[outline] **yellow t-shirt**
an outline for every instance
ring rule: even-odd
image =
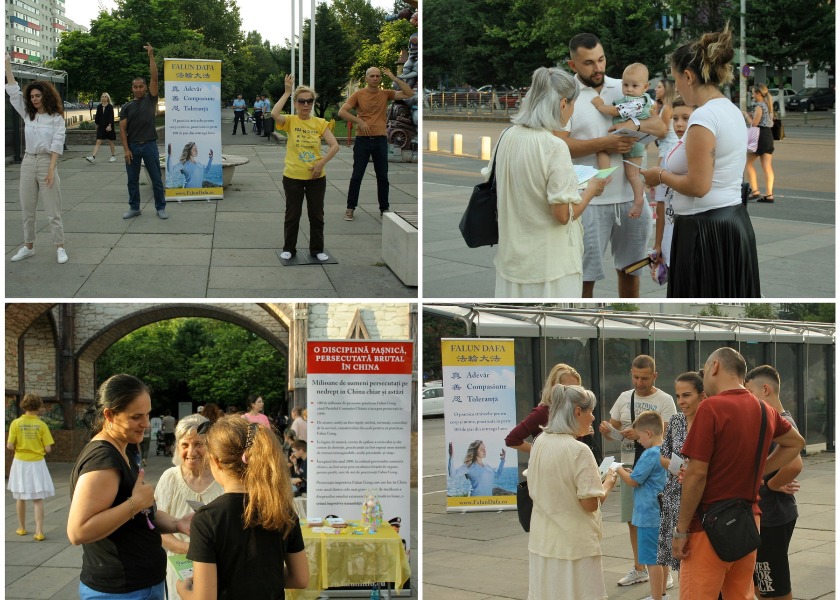
[[[305,180],[310,179],[311,175],[309,168],[313,163],[321,159],[321,138],[328,125],[324,119],[313,117],[303,121],[296,115],[287,115],[283,125],[278,125],[276,129],[286,131],[288,135],[285,163],[283,175],[291,179]],[[324,168],[321,177],[326,175]]]
[[[42,460],[46,454],[44,447],[55,443],[47,425],[37,416],[24,415],[11,422],[7,443],[15,443],[15,459],[33,462]]]

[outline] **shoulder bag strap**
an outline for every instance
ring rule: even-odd
[[[635,395],[635,391],[634,389],[631,393],[630,409],[631,413],[631,427],[635,419],[634,401]]]
[[[755,463],[754,465],[755,477],[751,491],[751,499],[752,497],[752,490],[754,490],[760,476],[759,469],[760,461],[762,452],[763,440],[766,431],[767,419],[764,403],[760,400],[758,400],[761,411],[761,424],[758,441],[758,446],[756,452]]]
[[[501,140],[504,135],[510,128],[509,126],[501,133],[494,152],[493,155],[493,159],[490,176],[488,181],[492,184],[490,185],[494,191],[496,186],[495,175],[495,170],[497,154],[499,146],[500,146]]]

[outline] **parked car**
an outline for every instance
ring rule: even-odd
[[[513,90],[504,95],[499,95],[499,102],[503,108],[519,108],[521,102],[524,98],[529,88],[525,87],[519,89]]]
[[[829,88],[804,88],[786,100],[786,109],[793,111],[800,110],[807,110],[810,112],[819,109],[833,109],[835,106],[835,93],[833,89]]]
[[[422,413],[423,417],[432,416],[444,416],[443,404],[444,398],[444,392],[442,382],[437,381],[428,383],[424,386],[422,400]]]
[[[769,88],[769,91],[773,99],[773,105],[774,111],[780,111],[780,105],[779,88]],[[785,107],[787,107],[788,100],[792,97],[796,95],[796,91],[787,88],[782,90],[785,104]]]

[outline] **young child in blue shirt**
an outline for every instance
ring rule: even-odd
[[[660,462],[660,449],[663,439],[663,421],[659,413],[652,411],[645,411],[638,415],[632,425],[638,436],[638,441],[645,449],[630,473],[622,469],[618,469],[618,473],[623,483],[635,488],[632,523],[637,529],[639,563],[646,566],[650,580],[651,600],[670,600],[665,591],[664,571],[661,565],[656,564],[660,518],[660,507],[657,495],[664,490],[667,476],[667,472]]]

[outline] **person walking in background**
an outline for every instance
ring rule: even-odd
[[[727,24],[723,32],[706,33],[698,40],[677,48],[671,56],[671,67],[678,91],[686,103],[697,107],[692,114],[684,137],[668,159],[668,168],[657,166],[641,170],[645,180],[653,185],[664,184],[672,189],[675,218],[667,296],[671,298],[758,298],[761,294],[755,235],[751,221],[741,198],[742,183],[747,153],[747,131],[742,113],[719,89],[733,80],[733,33]]]
[[[24,244],[11,258],[12,263],[35,255],[34,243],[36,239],[36,209],[40,198],[48,217],[53,241],[56,247],[57,262],[63,264],[69,260],[64,247],[65,240],[62,220],[60,180],[57,168],[58,158],[63,152],[66,132],[62,100],[54,86],[46,81],[33,81],[22,93],[12,71],[11,58],[7,51],[5,59],[6,91],[11,105],[23,120],[26,152],[20,168],[20,202],[23,216]]]
[[[176,428],[175,452],[172,460],[173,466],[162,474],[155,489],[155,499],[158,508],[177,518],[190,514],[194,511],[188,502],[207,504],[221,495],[224,491],[221,485],[215,481],[211,472],[206,447],[206,433],[198,433],[199,428],[208,421],[203,416],[194,414],[180,420]],[[176,554],[186,554],[189,548],[189,537],[179,533],[161,535],[161,541],[169,556]],[[170,600],[181,600],[176,591],[176,582],[179,578],[171,564],[167,564],[166,582]]]
[[[758,84],[752,88],[752,97],[755,103],[752,116],[752,126],[760,128],[757,146],[754,152],[748,150],[746,168],[747,177],[751,187],[754,191],[750,199],[765,203],[774,203],[773,189],[775,177],[772,164],[772,157],[774,150],[774,142],[772,132],[775,116],[772,97],[766,84]],[[754,165],[756,158],[759,158],[764,172],[767,193],[762,196],[759,191],[756,170]]]
[[[208,429],[207,448],[213,477],[224,487],[224,494],[198,510],[193,520],[191,538],[187,558],[193,561],[194,576],[177,583],[177,591],[184,600],[211,598],[258,598],[266,600],[282,600],[285,589],[305,589],[309,582],[309,568],[287,468],[281,468],[282,458],[278,438],[268,429],[235,417],[224,417]]]
[[[264,410],[264,401],[262,397],[257,394],[250,394],[246,400],[246,411],[243,415],[243,418],[252,423],[256,423],[270,428],[271,426],[269,420],[263,412]]]
[[[636,417],[632,426],[644,451],[634,465],[631,473],[622,467],[616,470],[623,483],[634,489],[633,511],[632,522],[637,529],[638,562],[646,567],[650,582],[651,595],[648,600],[669,600],[669,596],[665,593],[666,586],[662,566],[657,563],[657,553],[660,518],[660,508],[657,496],[663,491],[666,481],[666,471],[660,463],[660,448],[662,444],[663,428],[663,419],[656,411],[644,411]]]
[[[676,402],[681,411],[670,418],[660,450],[662,467],[668,469],[672,460],[684,459],[680,452],[694,420],[698,406],[706,398],[702,377],[696,372],[686,372],[677,377],[674,385],[675,389]],[[663,566],[663,575],[666,582],[672,580],[671,569],[679,570],[680,561],[672,556],[672,534],[679,514],[681,486],[678,476],[669,471],[662,497],[662,506],[659,530],[659,544],[656,563]]]
[[[553,133],[567,124],[574,113],[578,89],[572,76],[559,68],[540,68],[533,72],[531,87],[518,113],[511,120],[514,126],[501,134],[491,161],[482,172],[489,179],[494,161],[498,203],[499,247],[494,262],[496,270],[495,297],[500,298],[558,298],[577,298],[581,297],[584,248],[584,229],[580,220],[593,198],[602,194],[611,178],[591,178],[586,188],[580,193],[567,144]]]
[[[160,432],[163,436],[165,447],[165,454],[168,456],[172,456],[175,439],[175,435],[176,419],[171,414],[171,409],[165,409],[163,417],[161,421],[161,428]]]
[[[147,462],[151,439],[151,434],[152,428],[150,423],[144,430],[142,443],[140,443],[141,461],[141,466],[147,466]]]
[[[638,442],[638,433],[631,427],[635,417],[645,411],[651,410],[657,412],[665,423],[677,412],[672,396],[654,386],[657,376],[654,358],[647,355],[639,355],[632,362],[630,372],[634,389],[623,392],[610,410],[610,420],[600,423],[599,430],[605,436],[621,441],[621,462],[628,466],[635,464],[645,450]],[[628,523],[629,533],[634,560],[634,565],[627,574],[616,583],[621,586],[646,582],[650,579],[644,565],[640,563],[637,540],[637,528],[632,522],[634,490],[631,486],[622,485],[620,489],[621,498],[620,511],[620,521]],[[673,586],[670,576],[666,581],[666,588]]]
[[[558,384],[552,388],[548,423],[543,433],[535,441],[528,461],[528,486],[533,505],[528,542],[529,560],[529,583],[528,600],[603,600],[607,598],[603,577],[600,540],[602,536],[600,507],[615,485],[617,474],[613,469],[602,483],[597,464],[589,449],[574,438],[586,434],[594,421],[595,395],[581,387]]]
[[[681,560],[680,591],[682,600],[715,600],[722,591],[724,599],[753,600],[753,576],[756,559],[755,551],[734,562],[723,562],[715,552],[701,523],[702,514],[715,502],[730,499],[742,499],[751,505],[758,526],[757,497],[761,473],[771,473],[793,461],[805,446],[805,441],[787,421],[771,406],[765,406],[766,432],[761,440],[762,404],[743,385],[747,363],[738,352],[726,346],[713,351],[704,365],[704,387],[709,397],[700,404],[681,453],[688,459],[684,476],[679,516],[673,533],[672,550],[674,557]],[[755,451],[760,444],[760,460],[757,473],[755,467]],[[778,445],[768,456],[771,441]]]
[[[245,125],[246,103],[242,96],[241,92],[233,102],[234,116],[234,126],[232,135],[236,135],[237,125],[241,123],[242,134],[247,135]]]
[[[325,120],[312,115],[316,94],[314,90],[302,85],[294,89],[294,75],[285,75],[285,92],[277,102],[271,114],[279,129],[287,132],[288,138],[283,175],[283,184],[286,201],[283,250],[280,256],[286,261],[295,255],[303,204],[305,198],[310,227],[309,246],[310,255],[320,261],[328,261],[329,257],[324,251],[324,199],[326,191],[325,165],[339,152],[339,145]],[[296,106],[297,114],[285,116],[281,111],[290,96]],[[321,156],[321,138],[328,143],[329,149],[325,156]]]
[[[120,111],[120,135],[125,156],[129,198],[129,210],[123,214],[123,219],[133,218],[141,215],[139,181],[141,162],[145,165],[146,171],[152,184],[156,214],[161,219],[169,219],[166,210],[166,201],[160,166],[157,142],[158,137],[155,125],[158,97],[158,73],[154,55],[154,49],[148,42],[144,47],[149,57],[150,81],[147,87],[144,77],[135,77],[132,83],[133,100],[125,104]]]
[[[37,394],[29,393],[22,398],[20,405],[25,414],[11,422],[7,442],[7,449],[15,452],[9,475],[8,487],[15,500],[19,527],[15,533],[20,536],[26,535],[26,501],[33,501],[35,517],[35,541],[44,541],[44,499],[55,495],[55,489],[44,456],[51,452],[54,442],[48,427],[38,416],[43,404],[42,399]]]
[[[603,47],[597,37],[588,33],[580,33],[569,41],[570,58],[569,67],[574,71],[580,94],[575,112],[559,135],[567,143],[571,157],[578,164],[596,167],[596,153],[603,150],[611,155],[614,166],[619,167],[623,164],[619,155],[628,152],[634,141],[608,132],[622,128],[628,128],[661,138],[668,130],[659,117],[652,115],[647,120],[629,120],[619,126],[612,124],[610,119],[600,113],[592,103],[594,96],[600,96],[608,105],[622,95],[621,81],[606,76],[606,59]],[[641,218],[629,218],[633,203],[633,192],[628,180],[624,178],[595,200],[583,214],[584,244],[583,269],[583,297],[593,297],[595,282],[605,278],[604,255],[609,244],[618,279],[618,292],[620,297],[639,297],[641,269],[629,275],[622,270],[647,255],[651,226],[651,212],[649,207],[643,206]]]
[[[93,121],[97,124],[95,147],[91,155],[84,158],[90,163],[94,163],[98,151],[103,140],[107,140],[111,151],[111,156],[108,162],[116,162],[114,141],[116,141],[114,108],[111,103],[111,99],[109,93],[103,93]]]
[[[762,542],[757,551],[754,577],[755,592],[760,600],[774,598],[792,600],[792,592],[788,551],[798,516],[798,510],[794,494],[800,489],[796,479],[803,467],[802,458],[798,456],[793,460],[776,471],[764,475],[759,491],[759,508],[761,512],[760,533]],[[773,408],[798,431],[797,427],[790,412],[784,409],[779,396],[781,383],[778,371],[768,364],[752,369],[746,376],[744,386],[761,401]],[[776,446],[771,443],[770,453]]]
[[[340,118],[352,123],[357,127],[353,152],[353,168],[348,191],[347,207],[344,219],[351,222],[354,218],[354,212],[358,204],[361,184],[369,161],[372,159],[377,182],[377,193],[380,215],[389,210],[388,151],[386,120],[388,103],[394,100],[407,99],[414,96],[414,91],[407,83],[397,78],[387,67],[382,70],[401,90],[383,90],[380,86],[382,77],[380,69],[372,67],[367,69],[365,77],[366,87],[354,92],[341,107],[338,114]],[[355,116],[349,111],[355,110]]]

